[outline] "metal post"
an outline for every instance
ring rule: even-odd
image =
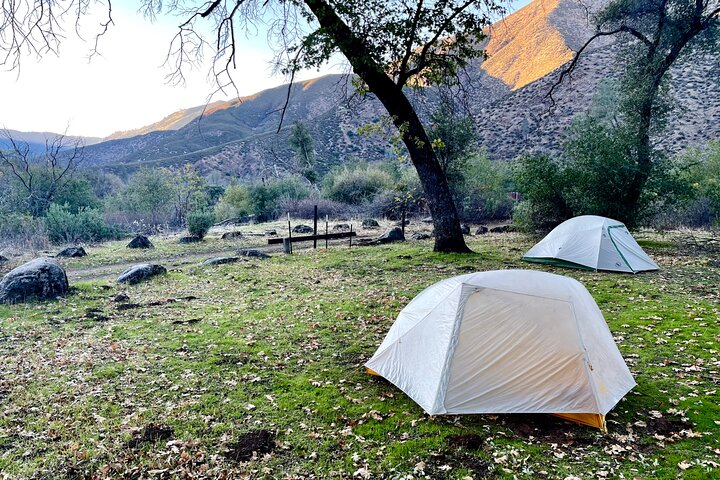
[[[292,232],[290,218],[290,214],[288,211],[287,218],[288,228],[289,248],[289,253],[292,254],[292,240],[291,242],[292,236]]]
[[[317,230],[318,212],[318,208],[316,204],[314,207],[314,220],[313,235],[317,237]],[[316,237],[313,241],[313,248],[316,249],[317,247],[317,241]]]

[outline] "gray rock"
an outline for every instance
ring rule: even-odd
[[[292,232],[295,233],[306,234],[313,233],[313,228],[307,225],[301,224],[299,224],[292,228]]]
[[[470,233],[470,226],[466,224],[461,224],[460,227],[461,231],[463,235],[469,235]]]
[[[231,240],[243,238],[243,234],[241,232],[237,231],[233,231],[231,232],[225,232],[221,237],[222,240]]]
[[[127,248],[131,248],[148,249],[154,248],[154,246],[148,238],[148,237],[141,235],[137,235],[127,246]]]
[[[221,265],[235,263],[242,259],[239,257],[218,257],[214,258],[208,259],[203,262],[203,265],[213,266],[217,265]]]
[[[483,235],[488,233],[489,231],[488,227],[486,226],[479,226],[476,231],[475,234],[478,235]]]
[[[18,303],[32,298],[43,299],[55,298],[68,292],[69,284],[65,271],[55,260],[48,258],[38,258],[22,265],[10,271],[0,282],[0,303]]]
[[[117,281],[119,283],[136,284],[161,274],[165,274],[167,271],[163,266],[155,264],[140,264],[131,267],[123,272],[118,278]]]
[[[366,219],[362,221],[362,227],[365,228],[377,228],[380,226],[378,222],[374,219]]]
[[[432,217],[424,217],[424,218],[420,220],[424,223],[433,223],[433,221]]]
[[[404,235],[400,227],[394,227],[388,230],[374,241],[380,244],[402,241],[406,241]]]
[[[202,238],[194,236],[187,236],[179,238],[179,242],[181,244],[188,244],[197,243],[202,241]]]
[[[335,231],[349,231],[350,229],[350,225],[345,223],[341,224],[337,224],[333,226],[332,230]]]
[[[9,260],[8,258],[2,255],[0,255],[0,264],[2,264],[8,262]]]
[[[250,250],[243,250],[239,252],[240,256],[247,257],[258,258],[263,259],[267,259],[271,258],[271,256],[261,251],[252,249],[248,249]]]
[[[87,254],[83,247],[77,246],[72,246],[64,249],[57,253],[55,257],[72,258],[78,258],[87,256]]]
[[[430,234],[426,232],[415,232],[411,237],[412,240],[423,240],[431,238]]]
[[[508,225],[504,225],[500,226],[494,227],[490,229],[490,233],[505,233],[509,231]]]
[[[276,230],[272,229],[274,230],[266,230],[265,233],[266,236],[276,236],[278,235],[277,230]]]

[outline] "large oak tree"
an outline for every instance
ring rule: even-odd
[[[434,223],[436,252],[469,252],[460,229],[459,218],[446,179],[425,128],[407,94],[408,87],[420,88],[453,82],[459,69],[483,54],[479,47],[490,19],[502,13],[500,0],[172,0],[142,0],[142,12],[150,17],[166,14],[179,14],[184,18],[168,53],[176,79],[181,80],[185,66],[211,47],[214,55],[214,71],[221,89],[231,83],[229,73],[240,59],[241,37],[260,22],[268,27],[270,41],[276,50],[278,65],[291,77],[302,68],[321,66],[338,52],[344,56],[367,90],[375,95],[383,105],[399,133],[422,183]],[[25,0],[0,3],[0,53],[5,53],[4,62],[16,67],[23,50],[40,53],[55,52],[61,39],[58,17],[64,15],[81,19],[93,4],[100,3],[106,6],[109,20],[101,26],[101,35],[112,23],[111,0]],[[209,30],[210,38],[202,35]]]
[[[619,111],[633,138],[628,155],[632,162],[627,170],[631,172],[631,178],[619,202],[625,204],[628,218],[621,219],[630,225],[636,224],[641,210],[641,199],[644,189],[656,166],[658,156],[652,145],[652,133],[659,133],[663,127],[668,108],[663,93],[669,79],[671,67],[680,61],[693,61],[693,54],[716,54],[720,43],[720,0],[611,0],[595,16],[596,32],[578,51],[574,58],[561,73],[558,84],[577,67],[578,61],[593,42],[604,37],[616,37],[622,47],[620,60],[624,63],[625,72],[621,80],[621,99]],[[707,81],[719,81],[710,77]]]

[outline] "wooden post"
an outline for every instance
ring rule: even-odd
[[[406,212],[405,204],[403,204],[401,219],[401,228],[404,238],[405,232]]]
[[[292,232],[290,218],[290,214],[288,211],[287,218],[288,228],[289,240],[290,238],[289,245],[289,253],[292,254],[292,241],[291,243],[292,236]]]
[[[352,235],[350,235],[349,240],[349,248],[353,247],[352,246]],[[353,229],[353,225],[351,223],[350,225],[350,233],[352,234]]]
[[[291,238],[287,237],[286,237],[284,238],[283,239],[283,247],[284,253],[289,254],[293,253],[292,252],[292,245]]]
[[[326,236],[325,241],[325,247],[327,250],[328,246],[328,237],[327,239],[328,231],[328,216],[326,213],[325,226],[325,232]]]
[[[317,230],[318,212],[318,208],[316,204],[314,207],[314,214],[313,233],[316,237],[317,235]],[[313,242],[313,248],[316,249],[317,247],[317,242],[316,238]]]

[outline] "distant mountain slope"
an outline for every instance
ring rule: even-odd
[[[11,138],[17,142],[22,142],[28,145],[32,154],[37,155],[45,153],[46,149],[46,144],[63,135],[49,132],[22,132],[8,129],[4,130],[0,129],[0,149],[8,149],[12,147],[11,143],[5,134],[10,135]],[[101,142],[102,138],[92,137],[66,136],[63,140],[63,144],[68,147],[72,146],[77,140],[86,145],[91,145]]]
[[[128,138],[157,131],[177,130],[187,125],[201,115],[210,113],[237,105],[241,100],[233,101],[218,101],[203,105],[181,110],[169,115],[161,120],[150,125],[135,129],[115,132],[104,139],[104,141]]]
[[[234,102],[215,102],[197,122],[203,107],[177,112],[158,123],[138,130],[149,133],[128,138],[117,138],[87,148],[89,163],[126,171],[149,165],[195,164],[202,172],[217,171],[227,175],[250,179],[283,175],[296,169],[288,139],[289,127],[297,120],[304,120],[311,129],[321,169],[343,162],[352,157],[374,160],[392,157],[392,151],[386,139],[358,135],[359,128],[382,119],[385,111],[373,96],[347,101],[347,93],[353,91],[346,76],[331,75],[293,85],[282,131],[276,133],[288,86],[272,88]],[[602,80],[620,76],[611,40],[599,43],[587,51],[575,74],[556,90],[554,107],[546,96],[562,67],[591,34],[586,7],[600,4],[604,0],[586,0],[581,4],[575,0],[537,0],[490,27],[486,46],[490,58],[471,69],[471,80],[466,86],[469,107],[475,118],[480,143],[487,148],[493,158],[511,159],[526,151],[557,151],[573,118],[589,109],[598,84]],[[678,66],[672,70],[672,87],[682,108],[673,112],[667,129],[656,141],[668,151],[676,152],[690,145],[702,145],[710,139],[720,138],[720,57],[709,55]],[[419,111],[426,116],[433,106],[433,92],[429,91],[427,97],[414,99]]]

